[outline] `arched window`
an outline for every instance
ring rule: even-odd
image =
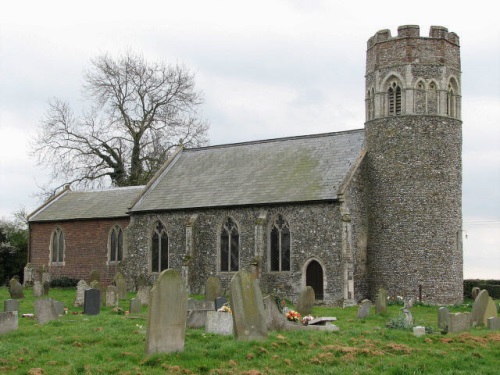
[[[123,230],[118,226],[113,227],[110,233],[109,238],[109,262],[118,262],[123,260]]]
[[[239,271],[239,231],[236,223],[232,219],[228,217],[222,227],[220,234],[220,271],[224,272],[235,271]]]
[[[425,114],[426,112],[426,91],[424,82],[420,81],[419,81],[416,86],[415,95],[415,108],[414,110],[416,114]]]
[[[151,247],[151,272],[160,272],[168,268],[168,236],[165,228],[162,223],[158,221],[155,226],[152,236]]]
[[[272,226],[270,236],[270,267],[271,271],[290,271],[290,234],[289,225],[282,215],[278,215]]]
[[[371,120],[374,119],[374,94],[373,87],[372,89],[367,91],[366,102],[366,108],[367,120]]]
[[[429,84],[429,87],[427,95],[427,113],[430,114],[437,114],[438,112],[438,96],[437,85],[434,81]]]
[[[50,249],[51,253],[50,258],[52,264],[57,263],[63,263],[64,259],[64,254],[65,246],[64,235],[62,231],[59,227],[56,227],[52,233],[51,240]]]
[[[394,83],[393,81],[388,90],[389,115],[401,115],[401,106],[402,108],[401,99],[401,89],[399,85],[395,82]]]

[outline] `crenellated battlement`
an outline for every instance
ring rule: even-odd
[[[372,37],[368,41],[367,45],[368,49],[369,49],[376,45],[376,44],[398,39],[405,38],[426,38],[421,36],[420,35],[420,27],[417,25],[404,25],[399,27],[398,28],[398,35],[393,37],[389,29],[384,29],[379,31]],[[428,38],[439,39],[443,39],[455,45],[459,46],[459,38],[457,34],[453,32],[449,32],[447,28],[440,26],[431,26],[430,29]]]

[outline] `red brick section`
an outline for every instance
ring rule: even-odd
[[[29,262],[34,265],[39,266],[43,265],[50,266],[50,273],[53,280],[63,276],[72,278],[88,280],[91,271],[96,270],[100,272],[101,282],[108,283],[113,279],[116,271],[116,265],[107,265],[108,247],[108,238],[111,228],[118,224],[123,230],[129,225],[129,217],[120,219],[109,219],[51,222],[47,223],[30,223],[30,249]],[[65,244],[64,265],[50,265],[50,240],[53,231],[56,226],[60,227],[64,234]]]

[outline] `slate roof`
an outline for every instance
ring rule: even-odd
[[[128,210],[142,190],[144,186],[133,187],[115,188],[103,190],[98,190],[76,191],[66,190],[41,207],[29,217],[29,222],[58,221],[84,219],[111,218],[128,217]]]
[[[275,139],[182,150],[145,190],[142,196],[132,208],[132,212],[266,204],[336,200],[339,187],[356,161],[363,147],[364,131],[360,130]]]

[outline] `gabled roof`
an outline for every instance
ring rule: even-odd
[[[142,190],[144,186],[133,187],[115,188],[100,190],[72,191],[68,189],[65,190],[31,214],[29,218],[29,222],[59,221],[85,219],[95,219],[128,217],[128,210]]]
[[[364,130],[354,130],[342,132],[284,138],[183,150],[175,155],[148,186],[132,208],[132,212],[248,205],[336,200],[339,187],[356,161],[363,147]]]

